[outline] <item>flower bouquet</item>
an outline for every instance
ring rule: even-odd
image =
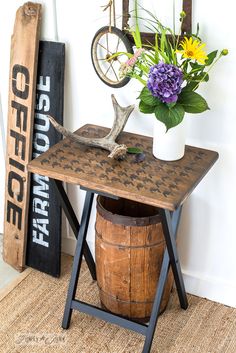
[[[196,33],[183,37],[175,34],[173,30],[165,26],[150,12],[144,9],[150,16],[148,23],[155,33],[155,44],[142,45],[138,19],[137,1],[135,1],[135,30],[131,32],[133,36],[136,48],[134,55],[126,53],[128,60],[120,66],[120,76],[128,76],[136,79],[144,86],[139,96],[139,110],[145,114],[154,114],[157,120],[164,124],[165,132],[179,125],[183,120],[185,112],[194,114],[203,112],[209,109],[207,102],[200,94],[196,92],[200,84],[209,80],[209,71],[222,56],[228,53],[227,48],[221,51],[215,50],[208,54],[205,51],[205,45],[201,40],[199,36],[199,25]],[[181,23],[186,15],[186,14],[181,11],[180,18]]]

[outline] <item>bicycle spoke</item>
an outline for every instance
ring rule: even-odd
[[[112,62],[111,62],[107,70],[104,75],[106,76],[109,70],[112,66]]]
[[[119,57],[117,57],[117,60],[121,66],[122,63],[119,59]]]
[[[111,66],[114,73],[116,77],[117,81],[118,83],[119,81],[119,79],[112,64],[111,62]]]
[[[97,44],[99,45],[104,49],[112,55],[112,52],[108,50],[108,51],[107,50],[107,48],[99,42]]]
[[[108,46],[108,33],[106,33],[106,37],[107,49],[107,53],[109,51]]]
[[[118,37],[117,46],[116,47],[116,51],[115,52],[119,51],[118,50],[119,44],[121,39]]]

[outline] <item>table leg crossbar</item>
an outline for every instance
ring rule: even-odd
[[[71,227],[76,238],[78,238],[78,236],[80,229],[80,225],[78,220],[72,207],[64,188],[61,181],[56,180],[52,180],[54,181],[54,186],[64,212]],[[86,241],[85,241],[84,245],[83,254],[90,271],[91,275],[94,280],[96,280],[96,269],[94,260],[88,245]],[[90,218],[90,212],[89,214],[88,218],[89,216]]]
[[[87,247],[86,237],[94,195],[94,191],[87,191],[85,199],[81,222],[79,229],[76,248],[68,291],[62,324],[63,329],[69,328],[73,309],[99,318],[106,321],[140,333],[145,335],[145,341],[142,353],[149,353],[150,351],[157,322],[162,297],[170,266],[173,272],[181,308],[187,309],[188,303],[183,280],[176,247],[176,237],[181,211],[181,206],[174,213],[160,208],[160,212],[166,244],[166,248],[156,292],[149,324],[142,324],[109,312],[95,306],[76,299],[75,297],[80,271],[83,253],[85,255]],[[74,217],[74,212],[63,187],[60,182],[55,181],[58,193],[62,202],[62,206],[67,216],[69,212],[69,223]],[[89,249],[89,255],[84,256],[90,270],[93,279],[97,279],[95,274],[94,276],[95,264]]]

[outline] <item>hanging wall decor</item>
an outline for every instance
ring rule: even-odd
[[[54,276],[60,276],[61,237],[61,208],[55,193],[52,183],[48,177],[41,176],[37,174],[32,174],[31,183],[31,190],[29,206],[29,216],[26,261],[27,265],[36,269]],[[65,43],[41,41],[39,47],[38,70],[37,76],[36,97],[33,143],[33,158],[35,158],[47,150],[61,139],[61,134],[52,127],[47,117],[47,114],[52,114],[58,123],[63,124],[63,107],[64,85],[65,47]]]
[[[122,25],[121,29],[116,26],[116,11],[115,0],[110,0],[103,10],[109,12],[109,24],[101,28],[95,33],[91,46],[91,57],[93,66],[97,75],[104,83],[113,88],[119,88],[125,86],[130,81],[130,77],[120,75],[120,66],[127,61],[127,57],[132,57],[133,52],[133,48],[135,45],[132,33],[135,32],[135,28],[131,28],[129,24],[129,20],[131,16],[134,17],[134,11],[129,11],[129,0],[122,0]],[[181,27],[181,38],[191,32],[192,26],[192,0],[183,0],[182,5],[183,10],[186,14]],[[141,35],[142,43],[147,47],[151,44],[155,44],[155,34],[148,32],[142,32]],[[119,55],[114,55],[115,53],[119,53]]]
[[[41,4],[27,2],[17,10],[11,44],[9,88],[8,122],[7,137],[5,202],[4,230],[3,255],[5,261],[19,271],[23,271],[25,260],[25,251],[27,230],[28,210],[28,204],[30,180],[26,167],[31,158],[32,137],[35,99],[35,86],[36,82],[39,36],[41,17]]]

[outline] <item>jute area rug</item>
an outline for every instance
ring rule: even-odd
[[[142,352],[144,340],[143,336],[78,312],[73,313],[71,325],[68,330],[62,330],[61,324],[72,260],[70,256],[62,256],[62,275],[60,279],[56,279],[34,270],[28,271],[28,275],[9,292],[1,295],[0,308],[0,353],[32,353],[37,352],[52,353],[138,353]],[[190,306],[187,311],[180,309],[176,293],[173,291],[167,310],[159,319],[151,353],[236,353],[236,309],[232,308],[190,295],[188,297]],[[80,278],[78,295],[81,299],[99,305],[98,293],[96,285],[92,280],[85,264],[84,263]]]

